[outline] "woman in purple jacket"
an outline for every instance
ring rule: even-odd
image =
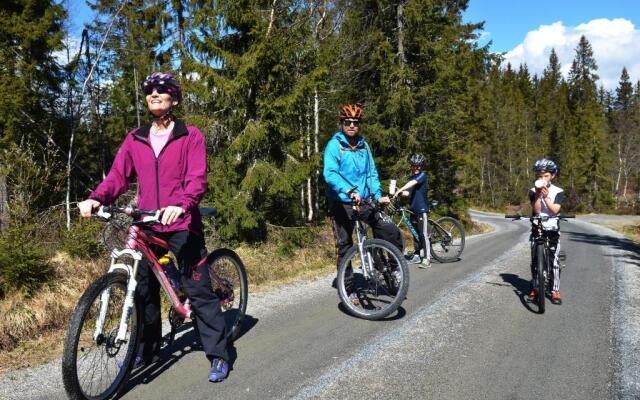
[[[207,188],[205,139],[199,129],[175,118],[172,113],[172,108],[178,105],[182,98],[180,85],[171,74],[156,72],[146,78],[142,86],[149,110],[153,117],[152,123],[129,132],[119,150],[107,177],[90,195],[88,199],[78,204],[82,217],[89,217],[94,208],[112,203],[129,188],[135,175],[138,182],[137,207],[144,209],[162,209],[161,225],[151,227],[153,234],[168,242],[182,272],[182,285],[194,308],[203,347],[211,365],[209,380],[215,382],[224,381],[229,371],[225,324],[220,308],[219,300],[213,292],[206,263],[194,268],[206,254],[198,205]],[[160,286],[145,261],[140,267],[136,299],[141,306],[144,324],[136,366],[150,363],[159,349],[161,336],[160,299]]]

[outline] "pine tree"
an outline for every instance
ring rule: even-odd
[[[0,104],[0,111],[3,116],[0,126],[0,146],[5,147],[12,143],[37,140],[42,145],[41,136],[42,132],[50,131],[50,124],[56,124],[57,114],[60,110],[56,107],[56,100],[61,96],[63,72],[56,62],[53,52],[63,50],[63,21],[66,15],[62,7],[49,0],[6,0],[0,6],[0,56],[4,65],[0,72],[0,89],[5,93]]]
[[[595,72],[597,67],[591,46],[583,35],[576,49],[576,54],[569,75],[569,102],[573,116],[573,120],[571,125],[572,135],[575,140],[571,149],[567,149],[570,155],[567,159],[568,163],[565,170],[570,174],[570,190],[578,195],[579,202],[576,206],[587,205],[592,209],[611,204],[612,199],[609,191],[610,185],[606,183],[609,179],[606,172],[608,160],[607,154],[608,142],[604,129],[602,113],[598,101],[596,83],[598,77]]]
[[[50,188],[57,188],[60,178],[59,169],[43,170],[56,160],[56,155],[48,146],[49,141],[59,142],[65,123],[62,93],[64,72],[55,60],[55,53],[63,49],[65,10],[59,5],[49,0],[7,0],[0,3],[0,56],[2,63],[0,70],[0,89],[4,93],[0,102],[1,119],[0,124],[0,226],[6,226],[9,219],[9,210],[27,217],[60,199],[60,193]],[[24,222],[17,218],[12,222],[19,223]],[[38,179],[27,179],[36,175]]]
[[[613,149],[616,161],[615,180],[614,192],[616,196],[616,205],[619,206],[622,200],[627,201],[627,194],[629,177],[633,164],[637,162],[640,145],[640,129],[638,115],[638,107],[635,101],[634,96],[633,86],[626,68],[623,68],[617,89],[611,120]]]

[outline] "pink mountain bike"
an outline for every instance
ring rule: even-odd
[[[135,219],[129,226],[125,249],[112,249],[110,267],[107,273],[93,282],[81,297],[71,318],[65,340],[62,367],[64,387],[69,397],[75,399],[109,399],[119,394],[133,369],[142,323],[134,298],[137,282],[136,278],[140,261],[147,259],[153,272],[170,301],[169,319],[171,326],[169,345],[173,341],[177,328],[193,316],[189,299],[176,292],[157,257],[149,246],[158,246],[169,251],[169,246],[165,241],[145,233],[140,227],[159,223],[160,211],[146,211],[134,208],[101,207],[95,215],[107,221],[112,220],[114,214],[127,214]],[[221,248],[212,252],[200,262],[207,262],[213,289],[219,299],[227,327],[227,338],[230,342],[238,336],[247,307],[248,285],[245,267],[237,254],[229,249]],[[215,216],[216,210],[212,208],[204,208],[199,210],[203,216]],[[197,323],[192,325],[197,331]]]

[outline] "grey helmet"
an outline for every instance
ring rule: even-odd
[[[412,166],[418,166],[422,167],[425,165],[426,159],[425,157],[420,154],[414,154],[410,156],[409,161]]]
[[[534,172],[549,172],[553,174],[553,175],[557,175],[559,171],[559,169],[557,165],[553,160],[547,159],[541,159],[536,161],[533,168]]]

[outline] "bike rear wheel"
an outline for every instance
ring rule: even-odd
[[[231,250],[227,249],[217,249],[208,256],[209,272],[213,289],[220,301],[221,307],[226,324],[227,340],[232,341],[236,339],[241,332],[243,320],[246,312],[248,297],[248,282],[245,268],[241,260],[237,254]]]
[[[400,250],[387,241],[378,239],[364,240],[363,249],[367,265],[363,265],[358,246],[354,246],[345,254],[338,269],[337,284],[340,300],[350,314],[367,320],[379,320],[396,311],[406,297],[409,284],[409,269]]]
[[[462,224],[454,218],[445,216],[430,224],[429,233],[429,238],[431,251],[431,255],[439,262],[444,263],[452,262],[458,260],[464,248],[465,242],[465,233]]]
[[[545,248],[541,243],[536,246],[536,252],[537,284],[537,297],[538,309],[541,314],[545,312],[545,263],[546,265]]]
[[[140,319],[134,304],[129,320],[127,333],[123,342],[118,343],[116,339],[125,300],[128,275],[113,271],[97,279],[83,294],[71,318],[65,340],[62,364],[63,383],[70,399],[106,399],[116,395],[122,388],[130,373],[135,357]],[[102,330],[96,336],[96,326],[102,303],[103,295],[108,300],[103,311],[105,316]]]

